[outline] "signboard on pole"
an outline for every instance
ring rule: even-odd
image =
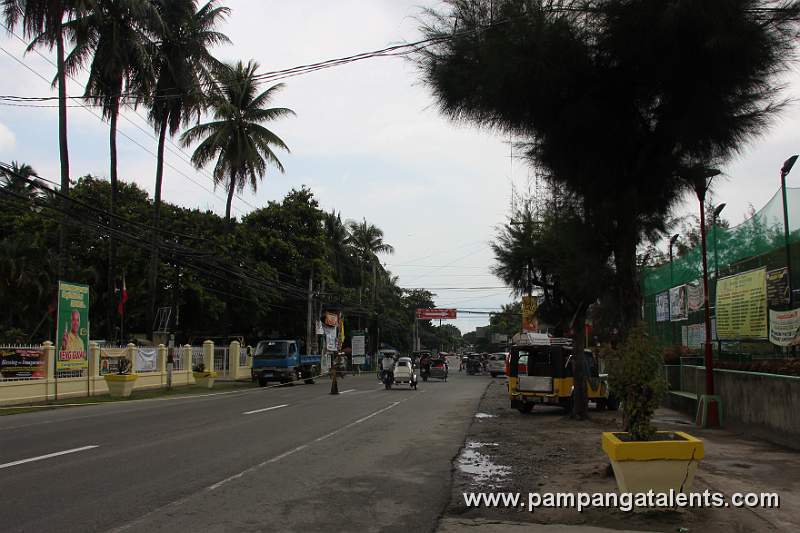
[[[424,320],[431,319],[457,319],[457,314],[456,309],[416,309],[416,318]]]
[[[766,268],[758,269],[719,279],[717,283],[716,302],[716,311],[717,333],[720,339],[760,339],[768,337],[767,314]]]
[[[538,299],[533,296],[522,296],[522,332],[538,332],[538,319],[536,318],[536,314],[538,306]]]
[[[656,322],[662,322],[669,321],[670,317],[669,298],[669,291],[664,291],[664,292],[657,294],[655,299],[656,303]]]
[[[800,345],[800,309],[785,311],[781,311],[769,310],[770,319],[769,332],[769,339],[772,344],[779,346],[795,346]]]
[[[362,364],[366,364],[366,350],[365,335],[363,331],[352,331],[351,346],[352,363],[356,365]]]
[[[688,308],[687,285],[682,285],[671,288],[669,292],[670,306],[670,317],[671,321],[679,321],[688,319]]]
[[[56,370],[80,370],[88,367],[87,353],[89,336],[88,314],[89,310],[89,286],[59,281],[58,298],[58,307],[56,339]]]

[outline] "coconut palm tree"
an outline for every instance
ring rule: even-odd
[[[384,243],[383,238],[384,235],[381,229],[363,219],[361,223],[353,221],[348,221],[348,228],[350,232],[350,238],[348,242],[355,250],[358,258],[360,273],[360,291],[363,291],[365,268],[372,265],[374,278],[376,269],[379,265],[377,254],[394,254],[394,249],[391,245]]]
[[[157,282],[159,257],[157,229],[160,221],[161,192],[163,178],[164,152],[167,131],[172,136],[194,117],[198,118],[205,104],[204,88],[213,86],[212,70],[221,65],[208,50],[214,45],[230,42],[227,36],[215,30],[215,26],[231,12],[228,8],[220,6],[216,0],[211,0],[198,9],[196,0],[152,0],[162,21],[161,30],[156,36],[154,71],[156,78],[150,104],[149,118],[158,134],[157,160],[155,181],[153,222],[154,230],[149,281],[151,296],[148,321],[151,325],[157,299]]]
[[[5,24],[10,33],[21,24],[23,36],[33,39],[27,50],[43,46],[51,50],[56,48],[56,64],[57,70],[55,83],[58,93],[58,123],[60,162],[60,178],[62,194],[68,195],[70,186],[69,175],[69,162],[67,136],[67,109],[64,24],[66,19],[84,10],[88,2],[79,0],[0,0]],[[63,275],[66,265],[66,224],[59,224],[59,276]]]
[[[217,72],[220,85],[208,96],[208,105],[215,120],[195,126],[183,133],[181,141],[185,147],[197,141],[202,140],[193,153],[192,162],[198,169],[216,159],[213,174],[215,185],[224,183],[227,190],[227,197],[225,217],[229,222],[234,191],[242,192],[247,184],[255,192],[266,171],[269,162],[282,173],[284,168],[272,148],[277,147],[289,152],[289,148],[277,135],[265,127],[263,123],[295,113],[291,109],[266,107],[276,92],[282,88],[282,83],[258,93],[259,84],[255,77],[259,64],[252,60],[245,64],[241,62],[224,66]]]
[[[0,178],[3,178],[0,182],[0,187],[15,194],[31,198],[39,197],[40,195],[37,189],[27,178],[32,178],[37,176],[36,171],[28,164],[13,161],[7,168],[5,165],[0,165]]]
[[[116,145],[117,125],[121,102],[131,102],[135,106],[149,93],[154,81],[152,54],[153,46],[151,36],[161,30],[161,18],[153,3],[147,0],[95,0],[93,8],[65,24],[65,30],[75,46],[66,59],[65,67],[68,74],[74,74],[89,63],[89,75],[84,96],[89,101],[101,107],[104,118],[109,119],[109,143],[111,196],[110,200],[111,224],[116,210],[118,192],[117,149]],[[107,322],[111,328],[115,302],[113,296],[114,292],[116,241],[109,238],[108,263],[108,287]],[[109,330],[107,334],[110,339],[113,332]]]
[[[330,213],[326,213],[323,220],[326,239],[328,243],[329,251],[335,269],[337,281],[340,285],[344,285],[344,274],[342,264],[342,259],[348,256],[350,234],[346,225],[342,222],[341,213],[337,213],[333,209]]]

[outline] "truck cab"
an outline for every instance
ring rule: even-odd
[[[319,373],[320,356],[307,356],[300,353],[300,342],[295,339],[271,339],[259,341],[253,353],[251,376],[254,381],[258,381],[260,386],[265,386],[270,381],[277,381],[281,383],[286,383],[303,380],[308,384],[313,383],[315,378]]]

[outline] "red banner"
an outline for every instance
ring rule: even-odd
[[[416,318],[421,319],[457,319],[457,314],[456,309],[416,309]]]

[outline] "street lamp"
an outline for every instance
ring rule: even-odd
[[[789,301],[790,309],[793,305],[793,291],[792,284],[791,259],[789,237],[788,210],[786,188],[786,178],[798,158],[798,155],[793,155],[785,161],[780,171],[781,177],[781,185],[783,209],[784,227],[784,233],[786,260],[787,273],[789,293]]]
[[[697,424],[706,427],[719,427],[719,399],[714,393],[713,355],[711,343],[711,329],[708,282],[707,250],[705,216],[705,199],[712,179],[721,173],[720,170],[698,165],[683,169],[679,175],[692,186],[699,202],[700,212],[700,223],[704,297],[705,338],[704,347],[705,377],[705,394],[701,397],[698,412]]]
[[[674,282],[673,279],[673,247],[679,237],[679,234],[675,234],[670,238],[669,243],[669,254],[670,276],[670,290],[672,287]],[[674,346],[676,343],[675,324],[672,320],[671,313],[672,309],[671,304],[671,290],[667,291],[668,296],[669,316],[671,333],[672,337],[672,342]]]
[[[719,273],[718,256],[717,224],[719,215],[726,206],[726,203],[721,203],[713,211],[712,223],[714,236],[714,248],[715,270],[715,279],[718,284]],[[718,357],[722,352],[722,344],[720,339],[718,337]],[[716,307],[715,309],[715,317],[716,315]]]

